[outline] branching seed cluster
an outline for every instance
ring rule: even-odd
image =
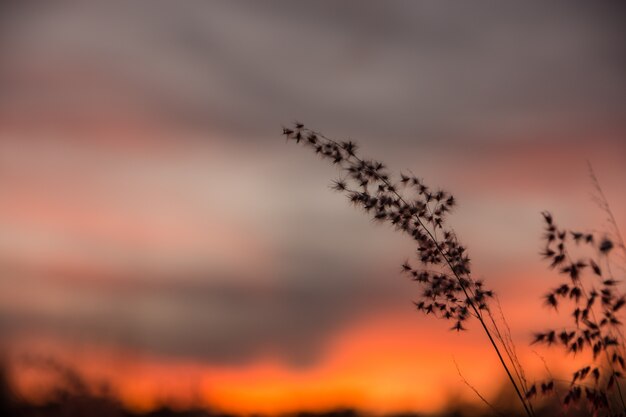
[[[626,303],[626,297],[615,287],[618,283],[611,271],[609,256],[614,246],[610,239],[589,233],[562,229],[556,225],[551,214],[543,213],[545,223],[544,239],[546,246],[542,255],[564,278],[562,282],[545,295],[545,304],[551,308],[558,309],[563,306],[569,311],[572,325],[558,330],[552,329],[534,334],[534,343],[560,346],[567,352],[574,355],[590,352],[590,363],[574,372],[562,402],[566,407],[584,398],[592,412],[597,413],[603,410],[612,415],[623,415],[623,413],[613,413],[612,408],[623,408],[623,404],[611,406],[611,391],[616,387],[620,391],[619,380],[623,378],[625,368],[624,355],[624,342],[620,328],[622,323],[617,316]],[[555,381],[549,380],[533,386],[526,394],[529,399],[539,392],[546,394],[554,390]],[[587,255],[574,258],[573,250]],[[618,396],[621,401],[621,391]]]
[[[417,309],[425,313],[454,321],[453,329],[458,331],[466,329],[462,324],[471,316],[479,316],[487,307],[487,299],[493,296],[493,292],[484,288],[482,282],[470,279],[470,260],[465,247],[459,243],[453,231],[446,226],[445,217],[456,205],[455,198],[446,191],[432,189],[416,176],[401,174],[396,179],[391,176],[382,162],[363,158],[358,155],[357,145],[351,141],[336,141],[306,127],[298,122],[292,127],[283,129],[284,136],[289,140],[308,147],[323,158],[338,166],[344,175],[333,183],[332,188],[345,194],[351,203],[368,213],[375,221],[388,223],[409,236],[417,243],[416,257],[421,267],[415,267],[407,261],[402,266],[402,271],[423,287],[422,297],[415,302]]]

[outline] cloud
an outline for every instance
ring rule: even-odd
[[[6,259],[24,242],[25,261],[0,278],[0,286],[19,292],[3,313],[13,330],[48,331],[71,338],[119,344],[176,356],[192,356],[219,363],[244,363],[263,353],[276,353],[296,365],[311,365],[332,335],[375,310],[410,301],[405,284],[392,268],[411,253],[410,245],[390,231],[372,228],[324,188],[327,166],[317,170],[276,140],[280,124],[298,118],[335,136],[349,135],[360,140],[369,154],[383,148],[388,156],[455,190],[467,190],[460,200],[479,217],[462,217],[460,226],[481,235],[464,237],[472,247],[493,247],[490,235],[503,239],[510,235],[472,225],[495,219],[528,237],[536,214],[547,200],[511,203],[511,193],[530,201],[540,187],[544,197],[555,194],[542,179],[546,172],[571,180],[563,160],[573,155],[580,161],[585,150],[595,147],[615,178],[622,174],[625,93],[623,8],[605,4],[524,2],[519,4],[420,2],[280,2],[253,2],[157,2],[65,4],[46,7],[14,6],[3,11],[0,63],[0,134],[3,142],[32,140],[18,161],[13,153],[3,153],[3,174],[34,175],[25,183],[0,178],[4,210],[12,203],[17,210],[0,212],[0,220],[17,240],[2,242]],[[52,254],[66,253],[62,261],[83,261],[90,272],[70,284],[37,256],[34,228]],[[120,232],[144,222],[144,240]],[[167,239],[163,222],[184,242],[177,246]],[[528,150],[550,142],[543,160]],[[20,269],[39,265],[39,277],[18,274]],[[35,206],[50,219],[46,226],[39,217],[28,217]],[[122,219],[113,226],[99,224],[97,217]],[[505,197],[502,208],[484,206]],[[74,145],[58,145],[74,134]],[[29,135],[29,129],[39,126],[44,133]],[[210,229],[215,239],[197,238]],[[535,251],[535,242],[516,242]],[[259,259],[270,260],[257,274]],[[506,208],[507,216],[491,215]]]
[[[76,69],[84,70],[87,84],[96,85],[104,80],[117,85],[119,96],[134,96],[174,123],[193,124],[232,133],[241,139],[272,134],[276,123],[296,117],[340,131],[363,137],[416,138],[422,141],[446,140],[457,141],[544,132],[572,133],[607,125],[623,128],[621,112],[626,100],[626,83],[624,79],[622,12],[617,6],[578,3],[498,5],[487,2],[461,5],[430,2],[415,4],[388,1],[384,5],[353,3],[339,5],[274,2],[270,5],[241,2],[223,4],[187,3],[183,6],[164,2],[150,6],[150,15],[141,4],[72,5],[40,11],[26,8],[7,32],[12,49],[3,52],[8,66],[40,65],[32,76],[41,77],[53,68],[65,69],[72,76],[58,85],[39,85],[41,95],[48,91],[59,100],[73,84]],[[80,82],[74,89],[90,90]]]
[[[263,355],[277,355],[295,367],[315,364],[329,339],[354,322],[400,301],[410,305],[398,286],[409,284],[398,275],[389,283],[376,253],[385,257],[402,241],[369,226],[367,219],[354,214],[340,196],[329,193],[323,179],[311,190],[301,184],[308,175],[283,177],[284,167],[274,161],[263,169],[255,162],[260,157],[207,146],[176,149],[164,158],[159,152],[131,153],[125,148],[70,143],[5,141],[0,148],[4,176],[0,180],[0,253],[3,327],[15,338],[23,334],[45,334],[75,341],[117,346],[180,358],[192,357],[216,364],[245,364]],[[400,259],[394,259],[391,268],[394,272]],[[360,237],[361,245],[353,245],[353,238]]]

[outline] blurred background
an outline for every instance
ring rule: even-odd
[[[411,303],[420,290],[400,274],[400,264],[415,252],[411,241],[385,226],[375,225],[327,187],[340,173],[305,150],[286,144],[280,128],[297,120],[332,137],[358,140],[364,155],[383,160],[395,171],[410,170],[433,186],[453,192],[460,203],[450,222],[471,253],[475,274],[497,292],[530,379],[546,375],[537,351],[560,371],[569,369],[560,352],[529,346],[532,332],[559,318],[543,307],[541,297],[558,279],[540,259],[543,210],[551,210],[561,225],[609,233],[606,216],[593,201],[587,161],[591,162],[620,226],[626,227],[626,49],[623,4],[607,2],[263,2],[4,2],[0,6],[0,343],[7,382],[25,402],[46,403],[59,383],[111,396],[125,409],[143,413],[165,406],[176,409],[202,408],[232,413],[279,413],[349,407],[371,413],[440,412],[453,402],[481,404],[456,372],[455,359],[464,377],[487,398],[499,398],[505,376],[475,323],[463,334],[448,331],[449,324],[416,313]]]

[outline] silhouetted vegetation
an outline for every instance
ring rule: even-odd
[[[565,278],[545,295],[545,304],[553,310],[566,310],[571,320],[571,326],[545,330],[535,334],[533,342],[561,348],[569,355],[585,355],[588,363],[572,372],[571,381],[561,381],[552,377],[531,386],[526,395],[529,399],[539,394],[555,394],[566,407],[582,402],[595,415],[602,413],[612,416],[625,416],[626,406],[620,382],[624,377],[625,366],[625,343],[622,328],[623,324],[618,315],[626,304],[626,296],[617,286],[624,279],[618,279],[617,274],[624,271],[612,265],[611,257],[617,248],[626,254],[626,248],[611,209],[596,177],[590,167],[590,174],[595,191],[594,200],[607,216],[607,220],[612,229],[610,234],[565,229],[558,226],[550,213],[543,213],[545,224],[545,249],[542,254],[552,268]],[[556,387],[562,386],[561,393]]]
[[[402,263],[402,271],[423,288],[422,297],[414,303],[416,308],[423,313],[452,321],[452,330],[459,331],[465,330],[463,323],[471,317],[476,318],[487,336],[519,400],[528,416],[534,415],[532,405],[522,393],[528,391],[529,387],[506,326],[501,329],[492,312],[490,301],[494,295],[493,291],[485,287],[482,281],[472,279],[470,260],[466,247],[461,244],[455,232],[446,224],[446,217],[456,205],[456,200],[449,192],[439,189],[433,189],[416,176],[401,173],[396,178],[389,173],[385,164],[379,161],[361,157],[358,153],[358,147],[353,141],[336,141],[299,123],[290,128],[283,128],[283,134],[287,139],[310,149],[315,153],[340,168],[343,177],[333,182],[333,189],[345,194],[351,203],[360,208],[378,222],[391,224],[395,229],[409,236],[417,245],[416,257],[419,267],[408,261]]]
[[[508,326],[497,303],[502,325],[498,324],[492,312],[494,293],[471,276],[470,259],[466,249],[459,241],[454,231],[448,227],[445,218],[456,204],[455,198],[446,191],[432,189],[416,176],[403,174],[393,177],[382,162],[363,158],[358,153],[355,142],[335,140],[296,122],[293,127],[283,129],[284,136],[289,140],[309,148],[341,169],[342,177],[334,182],[332,188],[345,194],[351,203],[360,208],[378,222],[391,224],[395,229],[410,236],[416,242],[418,267],[408,261],[402,263],[402,271],[423,288],[422,297],[415,302],[417,309],[426,314],[453,321],[452,330],[465,331],[463,323],[472,316],[479,321],[498,357],[527,416],[537,415],[532,400],[538,395],[555,394],[566,409],[584,399],[587,406],[577,411],[594,415],[625,416],[626,408],[620,384],[626,370],[624,338],[618,314],[626,304],[626,296],[617,288],[618,280],[611,266],[610,256],[617,244],[626,256],[626,248],[607,200],[590,166],[590,175],[595,191],[594,199],[607,216],[607,221],[612,228],[613,239],[593,233],[562,229],[556,225],[551,214],[544,212],[546,248],[542,255],[550,262],[550,266],[568,278],[545,296],[545,303],[556,310],[561,303],[570,302],[572,327],[536,333],[533,343],[562,346],[567,353],[574,355],[591,350],[590,363],[574,372],[570,381],[566,381],[561,397],[557,387],[565,382],[552,378],[533,384],[529,384],[517,356]],[[496,415],[501,413],[465,380],[465,382]],[[570,245],[587,248],[591,252],[575,258]],[[547,407],[555,413],[564,409]],[[586,280],[588,270],[593,277]]]

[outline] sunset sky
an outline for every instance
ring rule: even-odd
[[[358,141],[364,155],[383,160],[396,172],[410,170],[429,184],[452,192],[460,203],[450,221],[471,254],[474,274],[497,292],[523,361],[533,379],[545,375],[536,351],[567,371],[559,352],[529,346],[533,333],[560,318],[542,306],[542,295],[558,281],[541,259],[542,210],[550,210],[561,225],[609,233],[605,215],[593,201],[587,161],[592,164],[620,226],[626,228],[626,49],[623,8],[611,3],[545,2],[244,2],[156,2],[44,3],[3,2],[0,14],[0,345],[26,394],[36,397],[46,390],[45,379],[27,357],[48,357],[75,369],[93,383],[107,382],[128,407],[144,410],[163,404],[198,405],[236,412],[277,412],[350,406],[373,412],[436,411],[452,399],[477,400],[459,377],[454,360],[471,384],[492,399],[506,378],[476,323],[460,335],[448,330],[451,324],[415,313],[411,301],[421,294],[418,287],[400,274],[400,264],[414,254],[414,243],[385,225],[377,225],[328,188],[338,170],[280,137],[282,127],[298,120],[330,136]]]

